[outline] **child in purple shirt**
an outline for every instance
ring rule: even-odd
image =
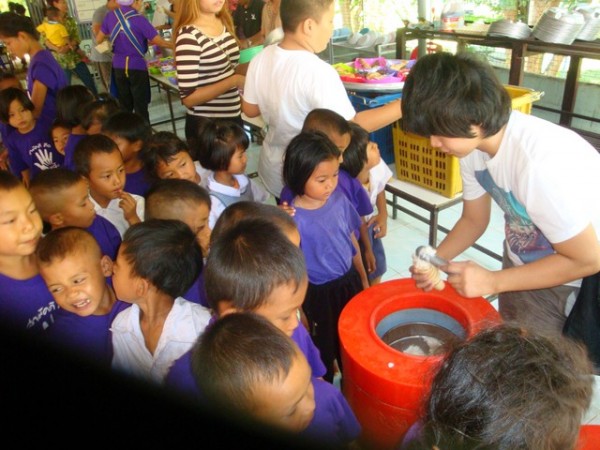
[[[42,233],[42,221],[30,194],[20,181],[13,175],[5,171],[0,171],[0,320],[5,324],[21,330],[44,331],[52,325],[57,306],[39,274],[35,250]]]
[[[151,184],[149,176],[140,157],[140,152],[145,146],[152,133],[151,126],[138,114],[124,111],[118,112],[110,116],[103,125],[102,132],[116,143],[123,157],[126,175],[125,191],[142,196],[145,196]]]
[[[250,311],[265,317],[294,340],[310,363],[313,376],[322,377],[325,373],[325,368],[319,354],[301,320],[301,309],[307,285],[306,272],[303,255],[297,246],[299,241],[298,233],[292,219],[277,207],[253,202],[239,202],[226,209],[217,222],[211,240],[211,250],[207,259],[205,274],[206,289],[210,306],[218,318],[235,311]],[[184,390],[195,387],[190,380],[191,370],[188,362],[178,361],[172,368],[167,378],[167,384]]]
[[[112,273],[112,260],[107,256],[102,254],[101,250],[93,236],[82,228],[66,227],[51,231],[41,240],[36,251],[42,277],[60,308],[56,315],[54,325],[46,336],[55,343],[105,367],[109,367],[113,357],[110,326],[116,315],[131,305],[117,300],[113,290],[106,280]]]
[[[8,152],[8,157],[11,170],[16,176],[20,177],[27,186],[33,176],[44,170],[60,167],[63,162],[63,156],[56,151],[49,131],[50,125],[45,118],[35,119],[33,114],[34,106],[25,92],[16,88],[9,88],[0,92],[0,121],[11,126],[15,131],[9,134],[4,142]]]
[[[121,243],[121,237],[115,226],[106,219],[96,214],[94,207],[90,200],[88,190],[88,184],[83,176],[64,168],[58,168],[42,172],[33,179],[30,186],[30,191],[43,220],[53,229],[57,229],[69,226],[73,226],[86,229],[94,236],[103,254],[114,260],[117,255],[118,249]]]
[[[42,117],[50,124],[56,117],[56,96],[59,90],[68,85],[66,74],[49,51],[44,49],[38,41],[39,34],[33,24],[31,18],[11,12],[0,13],[0,38],[4,43],[11,54],[23,60],[26,54],[30,57],[29,66],[27,72],[27,90],[34,105],[34,114],[35,118]]]
[[[224,413],[234,414],[304,438],[309,442],[331,445],[337,447],[348,446],[359,436],[361,428],[353,412],[340,392],[330,384],[312,377],[310,367],[303,354],[290,338],[271,322],[258,314],[246,312],[229,314],[220,319],[206,330],[192,350],[192,371],[201,393],[201,399]]]

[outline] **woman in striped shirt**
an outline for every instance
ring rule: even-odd
[[[241,114],[241,104],[239,90],[243,88],[245,77],[236,73],[240,52],[239,45],[236,39],[232,19],[225,0],[190,0],[183,2],[179,2],[180,12],[175,24],[175,59],[179,89],[182,102],[187,109],[185,133],[190,147],[195,152],[195,138],[208,119],[219,120],[230,120],[242,125]]]

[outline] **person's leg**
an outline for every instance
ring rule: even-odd
[[[150,123],[148,107],[150,100],[150,84],[148,72],[140,70],[129,70],[129,78],[131,93],[133,97],[134,112],[138,114],[145,119],[148,124]]]
[[[77,75],[86,87],[95,95],[97,95],[97,89],[93,78],[89,70],[88,66],[84,62],[80,61],[73,70]]]
[[[67,81],[67,85],[69,86],[71,85],[72,75],[72,70],[68,69],[63,69],[65,73]]]
[[[125,111],[133,112],[134,107],[134,103],[132,94],[130,90],[129,81],[125,73],[125,69],[120,69],[114,68],[114,79],[118,96],[118,99],[122,106]]]
[[[96,67],[100,76],[101,82],[106,92],[110,92],[110,88],[111,70],[112,62],[95,62]]]

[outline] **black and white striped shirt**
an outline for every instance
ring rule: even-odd
[[[224,28],[223,33],[215,38],[209,38],[193,25],[189,25],[182,28],[176,40],[175,59],[178,83],[181,99],[185,98],[199,87],[212,84],[234,75],[234,68],[238,63],[240,54],[238,46],[233,36]],[[241,102],[237,87],[232,89],[207,102],[187,109],[189,114],[206,117],[238,117],[241,113]]]

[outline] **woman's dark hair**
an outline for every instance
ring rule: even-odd
[[[0,121],[7,123],[9,122],[9,111],[11,103],[16,100],[26,109],[30,111],[34,111],[34,106],[28,96],[23,90],[16,88],[8,88],[0,91]]]
[[[21,32],[28,34],[35,40],[39,40],[39,34],[30,18],[13,12],[4,12],[0,14],[0,37],[17,37],[18,33]]]
[[[473,138],[472,126],[480,126],[484,137],[496,134],[508,121],[511,111],[511,99],[503,85],[499,81],[492,67],[477,55],[465,52],[454,55],[446,52],[427,55],[419,58],[406,79],[402,92],[402,117],[401,122],[403,130],[427,137],[432,135],[450,137]]]
[[[340,167],[346,171],[351,177],[356,178],[366,165],[368,160],[367,149],[369,142],[369,133],[359,125],[353,122],[349,122],[350,127],[351,141],[347,148],[343,154],[343,160]]]
[[[306,183],[318,165],[322,162],[340,158],[341,152],[324,133],[317,131],[303,132],[293,138],[286,148],[283,171],[283,176],[285,184],[289,187],[294,195],[303,195]]]
[[[202,134],[198,139],[198,147],[196,151],[200,164],[206,169],[214,171],[223,171],[228,169],[231,160],[238,146],[247,149],[249,145],[249,139],[246,133],[242,127],[234,122],[222,121],[217,122],[211,121],[203,130]]]
[[[57,118],[62,121],[69,123],[73,127],[80,125],[83,118],[83,113],[87,104],[92,103],[95,99],[94,94],[86,87],[82,85],[70,85],[59,90],[56,97],[56,102]]]
[[[158,219],[151,219],[133,225],[125,232],[121,246],[123,255],[132,266],[132,273],[148,281],[159,290],[175,298],[184,294],[192,285],[202,271],[203,259],[202,252],[195,235],[188,225],[178,220]]]

